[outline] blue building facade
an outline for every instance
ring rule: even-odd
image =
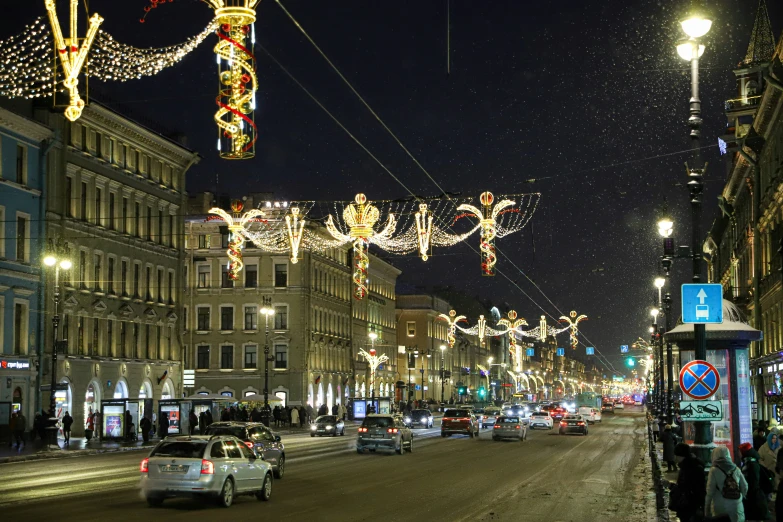
[[[0,409],[0,416],[7,411],[9,403],[12,411],[23,410],[30,427],[37,407],[39,356],[44,336],[42,253],[45,247],[45,157],[54,133],[45,126],[0,107]]]

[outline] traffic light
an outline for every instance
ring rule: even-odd
[[[634,357],[628,357],[626,360],[626,365],[629,367],[634,367],[635,365],[635,360],[632,358]]]
[[[465,386],[461,386],[459,387],[458,388],[458,395],[466,395],[467,393],[467,387]]]
[[[486,394],[486,390],[483,386],[478,388],[478,397],[482,399],[485,398]]]

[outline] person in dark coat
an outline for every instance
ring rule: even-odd
[[[140,427],[142,431],[143,442],[149,442],[150,438],[150,433],[152,430],[152,423],[149,417],[148,418],[145,414],[140,421]]]
[[[673,453],[680,469],[676,484],[676,493],[671,494],[677,498],[670,498],[676,504],[672,506],[681,522],[690,522],[699,520],[704,511],[705,492],[705,484],[704,463],[692,454],[689,445],[680,443],[675,446]]]
[[[757,451],[763,446],[766,441],[766,437],[764,433],[764,429],[758,426],[753,430],[753,449]]]
[[[319,408],[318,411],[318,416],[328,415],[329,410],[325,403],[324,405],[323,403]]]
[[[663,446],[663,459],[667,465],[667,471],[676,471],[674,448],[677,442],[676,437],[673,433],[671,425],[665,424],[663,433],[660,438]]]
[[[281,413],[280,409],[281,410],[279,406],[275,406],[273,410],[272,411],[275,424],[278,428],[280,425]]]
[[[207,410],[205,414],[205,426],[208,427],[213,423],[213,417],[211,411],[212,410]]]
[[[769,513],[766,494],[761,490],[760,481],[760,472],[759,455],[757,451],[753,448],[751,444],[746,442],[740,445],[739,449],[743,458],[743,473],[748,484],[748,489],[747,494],[743,501],[746,519],[751,520],[767,520]]]
[[[159,435],[161,439],[165,438],[168,434],[169,422],[168,413],[164,412],[161,416],[159,423]]]
[[[71,427],[73,423],[73,419],[70,415],[68,411],[66,411],[62,419],[62,423],[63,433],[66,446],[69,444],[71,431]]]
[[[203,435],[205,433],[206,425],[206,415],[204,411],[203,411],[199,413],[198,421],[199,427],[199,434]]]
[[[196,427],[199,423],[199,419],[198,418],[193,410],[191,410],[189,414],[189,434],[192,436]]]

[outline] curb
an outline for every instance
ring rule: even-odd
[[[148,450],[154,446],[136,446],[134,447],[104,448],[100,449],[76,450],[42,451],[31,454],[6,457],[0,457],[0,464],[16,463],[28,461],[47,460],[82,457],[87,456],[97,455],[105,453],[111,453]]]

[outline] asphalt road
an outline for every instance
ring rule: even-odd
[[[286,477],[275,482],[271,502],[260,502],[252,497],[238,497],[230,510],[222,510],[209,502],[183,499],[167,500],[161,508],[149,508],[138,492],[138,463],[145,454],[140,451],[55,460],[0,465],[0,504],[5,520],[55,519],[59,522],[115,519],[131,521],[163,518],[168,521],[193,520],[193,516],[248,519],[260,515],[269,520],[352,520],[497,521],[514,520],[537,521],[642,521],[644,508],[636,503],[643,495],[633,473],[645,448],[642,408],[631,408],[590,427],[589,436],[558,436],[556,431],[533,431],[526,442],[492,442],[489,430],[484,430],[478,439],[457,436],[441,439],[438,426],[430,430],[415,430],[414,453],[404,455],[354,452],[355,427],[343,437],[320,438],[298,435],[284,438],[287,456]]]

